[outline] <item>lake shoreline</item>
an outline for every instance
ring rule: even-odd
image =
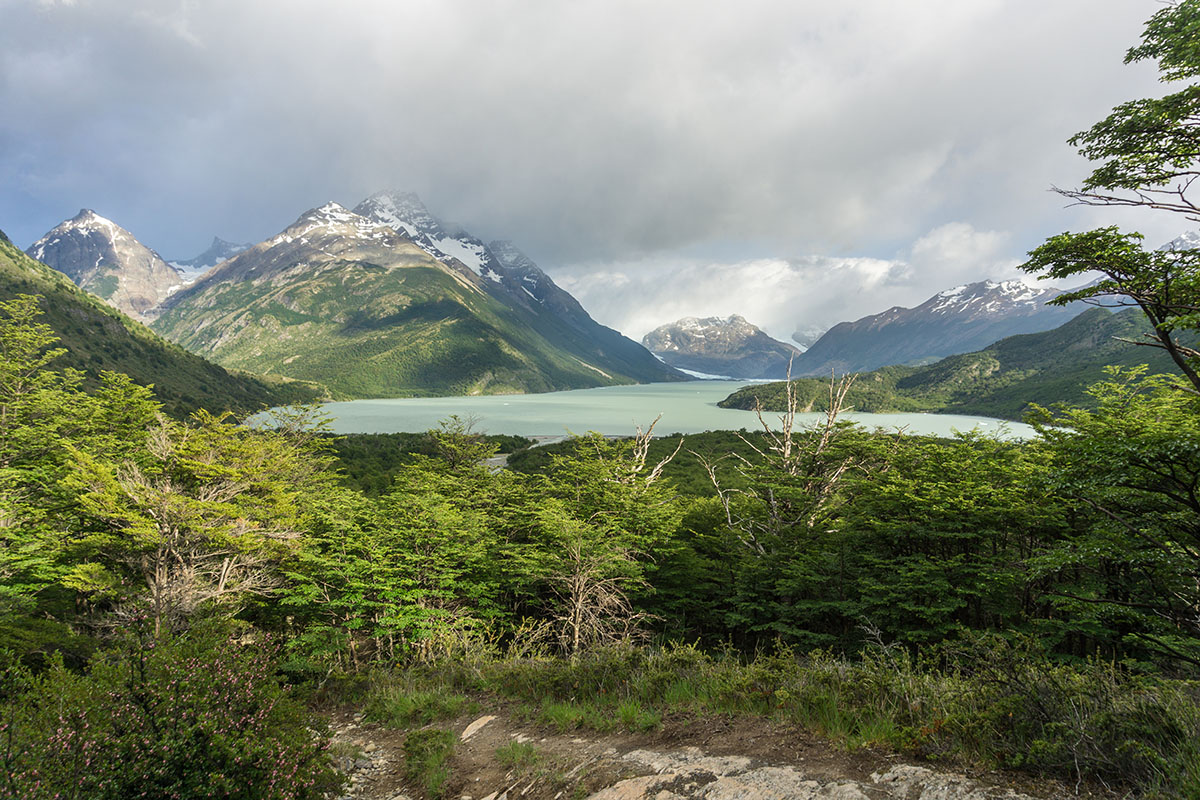
[[[750,381],[688,381],[613,386],[533,394],[381,399],[328,402],[321,407],[329,416],[334,434],[416,432],[432,429],[451,416],[473,421],[476,432],[559,438],[593,432],[608,436],[630,436],[656,422],[655,436],[725,430],[759,430],[763,425],[755,411],[719,408],[716,404],[737,389],[755,383]],[[978,430],[1008,438],[1030,438],[1036,434],[1028,425],[992,418],[947,414],[873,414],[848,412],[844,418],[869,428],[904,429],[911,433],[950,436],[956,431]],[[812,425],[825,419],[823,413],[798,414],[798,425]],[[779,412],[762,413],[762,420],[777,428]]]

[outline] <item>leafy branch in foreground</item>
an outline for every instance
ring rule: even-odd
[[[1200,252],[1193,250],[1146,251],[1141,244],[1144,237],[1138,233],[1122,234],[1114,226],[1078,234],[1065,233],[1053,237],[1029,253],[1030,258],[1020,268],[1046,279],[1059,279],[1101,273],[1104,277],[1086,286],[1060,295],[1050,303],[1058,305],[1079,301],[1106,307],[1137,306],[1154,328],[1141,340],[1126,340],[1164,350],[1187,379],[1192,391],[1200,392],[1200,373],[1197,369],[1200,351],[1193,347],[1200,324]]]
[[[1089,160],[1102,162],[1077,190],[1057,190],[1063,195],[1084,205],[1141,207],[1180,213],[1200,222],[1200,208],[1189,194],[1199,174],[1195,164],[1200,155],[1200,86],[1193,84],[1163,97],[1134,100],[1116,107],[1108,117],[1069,140]],[[1126,53],[1125,63],[1156,59],[1164,84],[1200,77],[1200,52],[1194,43],[1200,39],[1200,1],[1180,0],[1157,12],[1146,24],[1141,43]]]

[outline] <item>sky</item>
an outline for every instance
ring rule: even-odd
[[[380,189],[416,191],[435,215],[461,224],[481,239],[511,239],[601,321],[635,337],[676,317],[740,314],[779,338],[923,299],[965,281],[1014,278],[1023,255],[1051,234],[1112,224],[1143,231],[1154,245],[1196,226],[1170,214],[1072,207],[1050,188],[1076,186],[1091,170],[1065,141],[1124,101],[1164,93],[1153,64],[1122,64],[1159,0],[821,0],[346,0],[338,3],[291,0],[0,0],[0,227],[22,248],[85,206],[115,221],[171,260],[195,256],[217,235],[230,241],[260,242],[328,199],[350,206]]]

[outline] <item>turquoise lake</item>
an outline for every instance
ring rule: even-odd
[[[329,403],[322,406],[332,419],[332,431],[339,433],[418,432],[429,429],[451,415],[474,419],[477,432],[556,437],[593,431],[607,435],[632,435],[640,424],[644,429],[661,413],[655,434],[694,433],[709,430],[756,428],[760,425],[754,412],[718,408],[716,403],[749,381],[694,381],[607,387],[539,394],[361,400]],[[1033,429],[1024,424],[979,417],[932,414],[849,414],[845,416],[867,427],[902,428],[914,434],[949,435],[956,431],[978,430],[1008,438],[1033,437]],[[817,422],[823,414],[800,414],[804,422]],[[777,428],[779,414],[764,414],[764,419]]]

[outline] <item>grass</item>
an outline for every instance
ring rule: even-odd
[[[453,718],[465,713],[476,713],[480,705],[461,694],[450,694],[436,690],[415,689],[404,685],[378,685],[371,688],[368,692],[363,711],[364,719],[397,728],[407,728],[427,725],[440,720]]]
[[[646,732],[659,729],[662,723],[662,715],[657,711],[644,708],[638,700],[630,699],[620,704],[616,710],[616,715],[621,724],[628,730],[632,732]]]
[[[613,729],[614,723],[612,716],[606,713],[604,709],[592,704],[578,703],[570,701],[558,701],[547,698],[543,702],[536,717],[538,721],[548,725],[561,733],[582,729],[588,729],[601,732],[606,732]]]
[[[443,796],[450,774],[450,770],[448,762],[454,751],[455,735],[451,730],[433,728],[413,731],[407,735],[404,745],[404,771],[407,779],[422,787],[429,797],[437,799]]]
[[[1162,799],[1200,796],[1200,745],[1193,733],[1200,728],[1200,683],[1133,674],[1099,660],[1068,664],[1052,661],[1032,646],[992,637],[933,649],[918,658],[901,649],[873,649],[854,659],[821,652],[798,654],[784,650],[747,661],[730,654],[707,654],[692,646],[597,651],[573,661],[545,658],[483,660],[474,663],[450,662],[418,674],[440,688],[430,693],[444,698],[457,692],[494,694],[517,702],[517,715],[565,733],[583,729],[649,731],[660,727],[665,714],[766,716],[803,727],[849,749],[875,745],[925,758],[1016,769],[1073,783],[1078,779],[1103,781],[1135,790],[1131,796]]]
[[[495,752],[497,760],[505,769],[524,772],[537,765],[540,760],[540,755],[535,745],[528,742],[521,742],[515,740],[497,748]]]

